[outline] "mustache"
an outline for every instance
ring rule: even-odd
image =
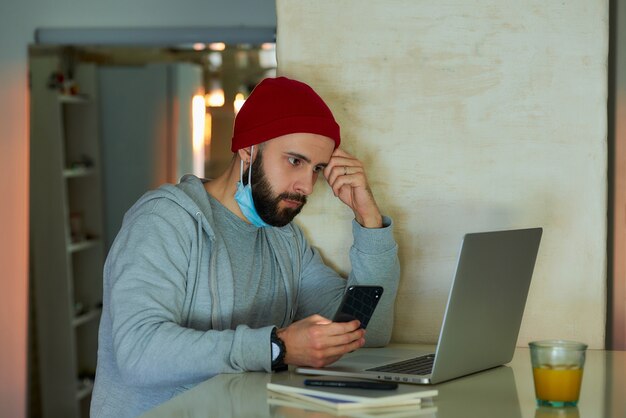
[[[294,201],[299,202],[303,204],[306,204],[307,200],[307,196],[296,193],[291,193],[285,192],[280,194],[279,193],[278,199],[282,199]]]

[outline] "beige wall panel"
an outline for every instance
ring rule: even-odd
[[[503,2],[499,0],[452,1],[277,0],[279,73],[308,82],[326,99],[342,127],[343,147],[363,160],[381,209],[394,219],[402,266],[401,284],[396,307],[393,339],[398,342],[436,342],[462,237],[465,232],[524,227],[544,226],[544,234],[518,344],[541,338],[565,338],[585,341],[595,348],[604,346],[606,293],[606,211],[607,165],[606,130],[607,2],[595,0]],[[350,223],[353,214],[333,197],[322,179],[299,221],[330,263],[345,273],[350,269],[347,250],[351,242]]]

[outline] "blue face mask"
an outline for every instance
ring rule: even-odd
[[[252,145],[251,152],[251,163],[248,171],[248,182],[246,186],[243,185],[243,160],[241,161],[240,170],[240,180],[237,184],[237,190],[235,194],[235,199],[240,209],[249,222],[257,227],[269,227],[270,225],[263,221],[256,211],[254,204],[251,187],[251,173],[252,157],[254,149]]]

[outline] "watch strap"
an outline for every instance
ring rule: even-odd
[[[272,371],[278,372],[287,370],[288,366],[285,364],[284,360],[286,353],[286,347],[283,341],[278,337],[277,333],[277,329],[278,328],[274,327],[271,333],[270,350],[271,353],[272,345],[273,343],[279,347],[279,353],[277,357],[271,363],[271,367]]]

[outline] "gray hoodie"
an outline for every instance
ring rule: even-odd
[[[240,262],[247,258],[239,254],[236,260],[231,259],[220,233],[215,228],[211,206],[201,180],[188,174],[176,185],[165,185],[144,195],[125,215],[122,227],[112,246],[104,267],[104,296],[99,338],[97,371],[91,406],[91,417],[134,417],[185,390],[217,374],[250,371],[271,371],[270,334],[273,326],[282,327],[316,313],[330,318],[338,306],[346,285],[379,284],[386,290],[369,325],[366,337],[368,346],[387,345],[391,335],[394,302],[400,273],[396,244],[393,238],[391,220],[385,217],[383,229],[366,229],[353,221],[354,244],[350,250],[352,269],[347,281],[323,263],[319,254],[306,240],[300,228],[293,223],[280,228],[266,228],[266,233],[280,271],[280,280],[287,294],[285,316],[281,322],[256,329],[244,325],[230,326],[235,300],[231,262]]]

